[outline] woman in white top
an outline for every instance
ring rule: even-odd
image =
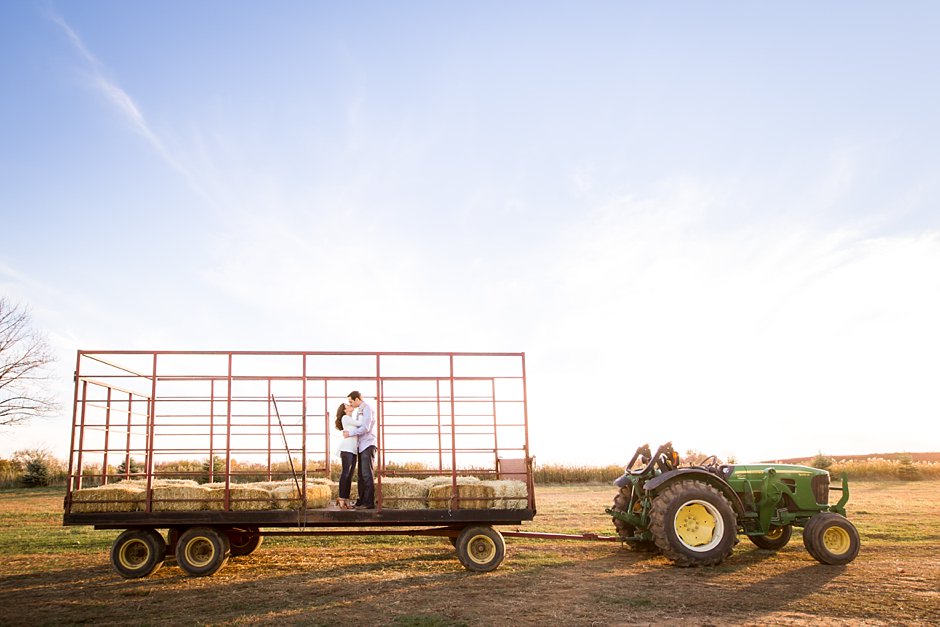
[[[336,504],[342,509],[353,509],[353,505],[350,499],[351,483],[356,471],[356,467],[358,456],[358,436],[343,438],[339,445],[338,449],[342,462],[342,470],[339,482],[339,497]],[[335,426],[338,431],[350,430],[361,425],[361,421],[355,419],[353,415],[355,408],[347,403],[342,403],[338,408],[336,413]]]

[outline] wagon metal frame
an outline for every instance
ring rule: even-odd
[[[463,564],[472,570],[492,570],[503,557],[502,539],[492,525],[517,525],[533,519],[536,509],[529,439],[524,353],[417,352],[199,351],[151,351],[79,350],[76,359],[72,433],[63,524],[127,530],[128,539],[112,551],[112,561],[124,576],[146,576],[152,554],[175,550],[180,533],[188,542],[187,530],[206,529],[192,546],[224,553],[225,536],[233,530],[248,538],[280,534],[398,534],[451,536]],[[359,389],[376,413],[376,510],[345,510],[307,507],[307,480],[331,476],[334,432],[332,410],[353,389]],[[452,480],[452,495],[447,509],[391,509],[384,506],[383,478],[442,474]],[[153,493],[154,481],[170,477],[225,482],[224,498],[219,510],[155,511]],[[267,480],[290,479],[296,483],[303,500],[295,510],[240,510],[230,495],[230,487],[248,478]],[[81,488],[136,479],[147,486],[141,511],[91,512],[73,510],[73,495]],[[485,479],[517,479],[525,482],[527,495],[524,509],[481,508],[458,492],[458,479],[465,474]],[[203,467],[183,471],[171,462],[193,458],[204,459]],[[160,546],[156,529],[167,529],[167,546]],[[292,531],[265,531],[261,528],[297,528]]]

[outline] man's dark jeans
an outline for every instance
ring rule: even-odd
[[[374,476],[373,472],[374,466],[374,457],[377,450],[375,446],[370,446],[359,452],[359,460],[357,472],[358,486],[358,498],[355,505],[363,505],[370,508],[375,507],[375,499]]]

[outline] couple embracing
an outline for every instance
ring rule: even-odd
[[[339,496],[336,505],[342,509],[374,509],[374,478],[373,473],[374,459],[377,448],[377,440],[375,434],[375,422],[372,408],[364,402],[359,391],[351,391],[347,397],[347,401],[338,407],[335,424],[337,430],[341,430],[344,438],[338,448],[342,462],[342,471],[339,483]],[[357,478],[358,498],[354,504],[349,500],[353,473],[359,466]]]

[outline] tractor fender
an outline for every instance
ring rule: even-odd
[[[682,468],[663,473],[645,483],[644,488],[647,492],[652,492],[674,481],[687,478],[703,481],[719,490],[730,502],[737,515],[742,515],[746,512],[744,506],[739,496],[726,481],[714,474],[705,470],[696,468]]]

